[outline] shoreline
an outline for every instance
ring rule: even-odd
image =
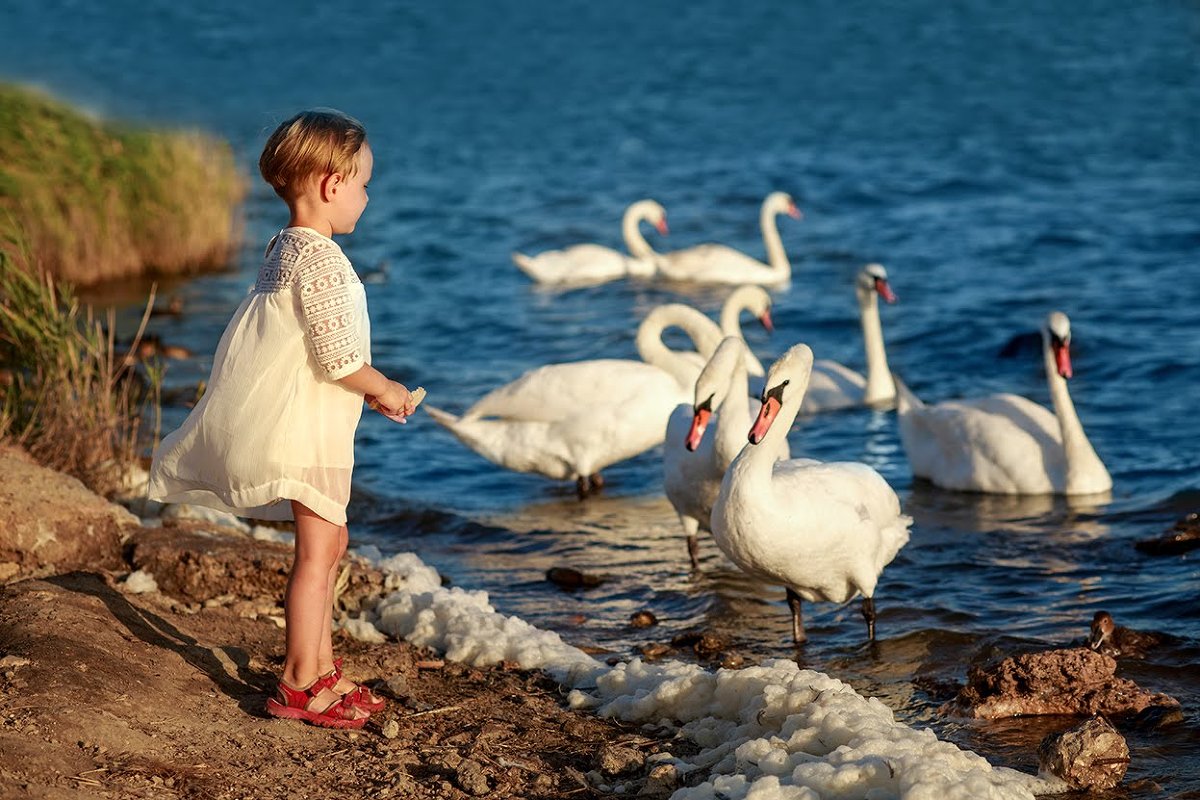
[[[373,566],[356,557],[342,602],[341,628],[335,644],[350,677],[373,685],[392,702],[359,733],[335,733],[266,717],[261,708],[273,686],[283,649],[279,599],[291,551],[274,529],[235,530],[201,519],[164,518],[157,529],[126,513],[118,542],[120,565],[97,569],[90,562],[113,546],[109,537],[91,553],[43,565],[0,589],[0,742],[21,757],[0,765],[0,783],[19,797],[140,797],[150,787],[166,796],[266,798],[285,797],[291,780],[310,789],[417,798],[611,796],[702,798],[740,795],[774,773],[741,774],[747,765],[771,760],[779,736],[797,736],[808,725],[829,743],[819,758],[796,751],[802,763],[834,766],[849,753],[896,749],[887,759],[898,778],[859,774],[860,783],[930,782],[951,798],[981,780],[1002,797],[1033,797],[1030,787],[1051,785],[1026,774],[992,766],[980,756],[894,721],[891,710],[833,678],[780,660],[739,670],[710,671],[694,664],[632,660],[609,668],[551,634],[492,611],[483,592],[443,587],[435,572],[407,553]],[[28,463],[23,486],[74,480]]]

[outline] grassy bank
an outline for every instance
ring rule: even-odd
[[[186,273],[223,265],[229,258],[235,238],[234,211],[245,192],[245,181],[237,172],[229,145],[199,133],[153,131],[93,120],[59,102],[25,88],[0,83],[0,240],[27,250],[31,261],[60,279],[81,286],[133,275]]]
[[[143,409],[150,405],[155,412],[159,372],[154,365],[140,364],[119,350],[114,340],[114,320],[111,314],[102,322],[76,300],[68,286],[33,268],[24,249],[0,243],[0,381],[3,385],[3,404],[0,408],[0,441],[18,444],[40,463],[78,478],[92,490],[107,496],[119,489],[144,444]]]

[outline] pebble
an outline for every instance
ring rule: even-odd
[[[1076,728],[1047,736],[1038,748],[1040,772],[1054,775],[1065,781],[1074,789],[1111,789],[1119,784],[1127,771],[1129,760],[1129,750],[1125,740],[1103,716],[1096,715]]]
[[[612,777],[638,770],[643,766],[645,759],[644,755],[637,749],[611,744],[606,744],[600,749],[599,760],[599,766],[602,773],[606,776]]]
[[[483,796],[489,794],[491,789],[486,771],[480,763],[469,758],[461,762],[455,773],[455,781],[462,790],[473,796]]]
[[[658,619],[653,613],[647,610],[640,610],[631,615],[630,620],[630,625],[635,628],[646,628],[658,624]]]
[[[643,657],[648,660],[656,660],[670,653],[672,650],[671,646],[662,643],[652,642],[642,645],[639,649]]]
[[[394,739],[399,735],[400,727],[398,721],[395,719],[389,719],[383,726],[381,732],[384,737],[390,740]]]
[[[601,585],[604,581],[601,577],[583,572],[569,567],[555,567],[547,570],[546,579],[560,587],[566,589],[591,588]]]

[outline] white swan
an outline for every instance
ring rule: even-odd
[[[665,493],[679,516],[687,538],[688,553],[693,569],[699,569],[697,531],[711,529],[710,518],[726,470],[745,442],[745,432],[757,413],[759,403],[748,398],[746,356],[748,349],[740,336],[728,336],[723,340],[695,383],[694,402],[679,405],[672,414],[667,425],[663,460]],[[784,438],[778,442],[775,458],[789,458],[788,441]],[[716,432],[706,437],[706,431],[713,428]]]
[[[629,206],[623,216],[622,229],[628,255],[604,246],[593,244],[581,244],[559,250],[547,251],[531,257],[518,252],[512,254],[513,261],[521,270],[536,282],[546,284],[573,285],[592,285],[628,276],[649,277],[655,273],[654,253],[639,230],[639,222],[650,221],[662,235],[667,235],[666,213],[662,206],[653,200],[641,200]]]
[[[1066,380],[1072,375],[1069,351],[1071,333],[1069,318],[1057,310],[1046,317],[1042,330],[1044,363],[1054,412],[1017,395],[1003,394],[977,399],[925,405],[898,380],[898,410],[900,434],[914,475],[947,489],[1016,495],[1056,494],[1083,495],[1110,492],[1113,480],[1087,438],[1068,391]]]
[[[825,463],[804,459],[775,461],[774,453],[798,414],[814,360],[809,346],[800,343],[787,351],[769,370],[761,409],[749,433],[749,442],[727,470],[712,515],[712,531],[719,548],[748,574],[786,587],[796,644],[806,641],[801,612],[801,600],[844,602],[859,594],[863,596],[862,613],[867,622],[869,638],[874,638],[874,592],[879,574],[909,539],[910,518],[901,513],[897,495],[876,471],[862,463]]]
[[[750,283],[773,286],[785,285],[791,278],[791,266],[783,246],[776,222],[776,215],[785,214],[800,220],[801,214],[790,195],[782,192],[773,192],[763,201],[760,214],[760,224],[769,263],[763,263],[731,247],[718,244],[704,244],[672,252],[654,254],[659,275],[669,280],[699,283],[734,284]]]
[[[855,289],[859,307],[867,368],[867,378],[837,362],[821,359],[814,364],[810,383],[800,413],[810,414],[865,405],[887,407],[895,400],[895,388],[888,364],[879,315],[878,298],[882,297],[887,303],[895,303],[896,297],[889,286],[886,268],[879,264],[867,264],[857,275]]]
[[[637,348],[644,361],[607,359],[548,365],[530,371],[511,383],[492,391],[459,417],[426,404],[428,414],[470,448],[495,464],[515,471],[537,473],[556,480],[575,480],[581,497],[603,485],[600,470],[662,443],[667,418],[676,405],[687,400],[699,371],[687,358],[663,344],[661,334],[669,326],[678,326],[687,333],[700,353],[711,354],[722,339],[717,325],[700,312],[685,305],[673,304],[654,308],[638,328]]]
[[[770,313],[772,305],[770,294],[763,288],[755,285],[741,286],[732,292],[723,303],[719,318],[720,331],[725,337],[734,336],[745,341],[740,319],[741,313],[748,310],[770,334],[774,329],[773,321]],[[748,373],[757,377],[765,376],[765,370],[762,364],[748,347],[743,350]],[[708,360],[698,352],[687,352],[680,354],[695,364],[697,370],[703,369]]]

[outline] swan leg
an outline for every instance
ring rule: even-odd
[[[799,646],[807,641],[807,636],[805,632],[803,623],[801,605],[802,600],[800,596],[790,588],[786,588],[787,600],[792,616],[792,623],[794,642],[795,645]]]
[[[581,474],[576,481],[577,497],[581,500],[585,499],[591,491],[591,483],[588,477]]]
[[[589,476],[592,492],[600,492],[605,486],[605,479],[599,471]]]
[[[862,604],[862,614],[867,623],[869,640],[875,641],[875,626],[876,614],[875,612],[873,598],[869,597],[864,597]]]
[[[700,571],[698,537],[696,533],[692,533],[687,536],[687,546],[692,571]]]

